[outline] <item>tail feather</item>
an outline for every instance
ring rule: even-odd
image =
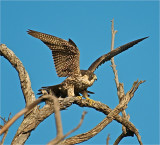
[[[48,94],[53,94],[57,97],[62,97],[63,98],[67,97],[67,92],[63,92],[61,89],[61,85],[59,83],[58,85],[50,86],[43,87],[37,91],[40,91],[36,94],[41,95],[43,95],[43,90],[47,91]]]

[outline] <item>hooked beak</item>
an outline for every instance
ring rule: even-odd
[[[94,77],[94,80],[97,80],[96,74]]]

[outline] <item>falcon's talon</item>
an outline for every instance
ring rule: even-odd
[[[88,97],[86,97],[86,99],[90,104],[91,105],[96,102]]]
[[[81,100],[82,100],[82,96],[76,96]]]

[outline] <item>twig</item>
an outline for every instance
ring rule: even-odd
[[[109,145],[110,135],[109,133],[106,140],[106,145]]]
[[[115,82],[118,90],[119,86],[119,83],[118,76],[115,63],[114,62],[114,57],[111,58],[111,63],[112,65],[111,66],[113,70],[115,77]],[[111,29],[112,33],[111,46],[111,51],[114,50],[114,46],[115,34],[119,31],[115,30],[114,29],[114,20],[115,19],[111,20],[112,24],[112,28]]]
[[[70,135],[70,134],[74,132],[78,129],[79,129],[83,122],[84,118],[87,113],[86,111],[83,111],[82,116],[80,122],[77,127],[70,131],[65,135],[64,135],[63,139]]]
[[[63,140],[68,136],[74,132],[78,129],[79,129],[83,122],[85,116],[87,112],[84,111],[81,118],[80,122],[77,127],[70,131],[62,137],[61,138],[57,138],[57,137],[53,140],[48,143],[48,145],[53,145],[57,144],[61,141]]]
[[[55,120],[56,124],[57,134],[56,138],[61,138],[63,135],[62,120],[61,122],[60,108],[59,103],[57,98],[55,96],[53,97],[54,99],[54,104],[55,116]]]
[[[113,145],[118,145],[121,140],[125,137],[126,137],[126,134],[122,133],[116,140]]]
[[[126,137],[130,136],[133,137],[134,135],[135,134],[131,131],[129,130],[128,129],[126,134],[122,133],[116,140],[113,145],[118,145],[123,138]]]
[[[0,141],[0,145],[3,145],[6,137],[8,133],[8,130],[6,130],[2,139],[2,141]]]
[[[114,79],[116,84],[117,90],[117,94],[119,99],[119,103],[120,101],[125,94],[124,93],[124,89],[123,84],[119,83],[118,74],[117,69],[116,71],[116,66],[114,61],[114,57],[112,57],[111,60],[111,65],[112,63],[111,67],[112,67],[115,78]],[[114,45],[115,35],[117,32],[117,30],[114,30],[114,19],[111,20],[112,24],[112,29],[111,27],[112,34],[111,49],[111,51],[114,50]],[[125,119],[127,116],[127,115],[125,111],[126,110],[122,110],[122,115]],[[122,124],[122,129],[124,133],[126,133],[126,129]]]
[[[55,116],[55,120],[56,124],[57,134],[56,138],[52,140],[52,141],[48,143],[48,145],[52,145],[57,144],[58,141],[62,141],[61,140],[63,136],[63,131],[61,117],[60,112],[60,108],[58,100],[54,95],[53,99],[54,97],[54,104]]]
[[[6,137],[8,133],[8,128],[4,133],[4,135],[2,139],[2,141],[0,141],[0,145],[3,145]],[[2,119],[4,123],[4,126],[7,122],[5,119],[6,118],[3,118],[0,116],[1,120]],[[8,119],[8,121],[9,121],[11,113],[10,112]]]

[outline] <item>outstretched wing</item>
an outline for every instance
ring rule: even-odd
[[[79,63],[79,59],[80,53],[75,43],[70,39],[67,41],[57,37],[43,33],[31,30],[27,30],[28,34],[34,37],[39,39],[49,47],[52,52],[52,55],[53,57],[56,70],[58,76],[61,77],[71,76],[71,75],[80,73]]]
[[[102,64],[109,60],[116,55],[117,55],[122,52],[128,49],[141,41],[149,37],[143,37],[145,38],[138,39],[134,41],[128,43],[119,47],[104,55],[103,55],[100,57],[95,61],[94,61],[88,69],[89,70],[92,72],[93,72]]]

